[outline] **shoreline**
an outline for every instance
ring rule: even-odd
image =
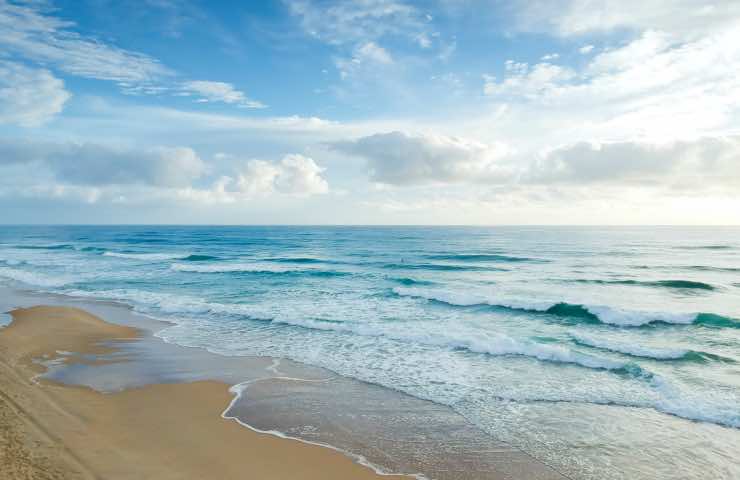
[[[90,362],[90,356],[115,353],[116,347],[109,343],[132,341],[143,333],[135,328],[112,324],[84,311],[68,307],[34,307],[12,311],[13,322],[0,330],[0,373],[3,433],[0,439],[0,465],[10,478],[117,478],[135,474],[142,478],[240,478],[252,476],[269,479],[296,478],[380,478],[378,474],[339,452],[311,444],[259,433],[218,415],[234,400],[227,383],[207,380],[188,383],[153,384],[112,393],[99,393],[88,387],[65,385],[48,379],[31,380],[52,365],[73,365],[78,362]],[[409,478],[383,475],[383,478]]]

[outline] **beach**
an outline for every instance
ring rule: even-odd
[[[136,338],[140,333],[134,328],[111,324],[82,310],[69,307],[40,306],[12,311],[13,323],[0,330],[0,467],[4,479],[73,479],[118,478],[197,479],[203,478],[326,479],[368,479],[380,477],[370,469],[335,451],[317,446],[257,433],[219,416],[233,398],[224,382],[202,381],[178,384],[156,384],[113,393],[102,394],[86,387],[70,386],[35,378],[46,369],[38,361],[71,363],[90,361],[80,356],[110,353],[116,348],[102,344],[109,341],[125,342]]]

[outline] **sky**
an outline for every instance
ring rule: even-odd
[[[0,0],[0,223],[355,224],[740,224],[740,0],[506,0],[288,0],[260,1],[134,0]]]

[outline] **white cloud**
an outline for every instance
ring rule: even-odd
[[[390,54],[383,48],[372,42],[368,42],[357,48],[355,58],[357,58],[361,61],[370,61],[382,64],[388,64],[393,62]]]
[[[541,61],[545,62],[549,62],[549,61],[558,59],[561,56],[557,53],[550,53],[541,57]]]
[[[262,160],[252,160],[248,162],[245,170],[236,177],[236,186],[240,192],[251,195],[277,193],[297,195],[307,195],[328,193],[329,189],[328,183],[321,175],[323,169],[316,164],[314,160],[299,154],[290,154],[285,156],[278,162],[269,162]]]
[[[69,74],[91,78],[120,82],[127,82],[139,84],[152,82],[173,73],[155,59],[143,54],[129,51],[92,39],[83,37],[72,30],[74,24],[51,16],[42,4],[13,4],[4,0],[0,0],[0,43],[5,51],[15,53],[37,62],[52,65]]]
[[[335,142],[329,145],[333,150],[365,159],[371,180],[381,183],[396,185],[417,185],[421,184],[500,181],[510,176],[506,168],[498,161],[508,153],[503,145],[488,145],[467,139],[437,135],[413,135],[401,132],[392,132],[365,137],[351,141]]]
[[[585,185],[595,183],[625,185],[639,185],[663,188],[688,189],[698,192],[720,186],[740,188],[740,136],[736,136],[706,137],[691,141],[680,141],[663,144],[654,144],[634,141],[607,143],[589,143],[583,142],[555,149],[546,153],[530,165],[521,177],[523,183],[536,183],[547,184],[568,183]]]
[[[740,2],[732,1],[694,0],[624,0],[620,1],[606,0],[566,0],[562,2],[519,0],[516,15],[519,29],[553,32],[558,35],[565,36],[607,32],[619,29],[628,29],[640,32],[648,29],[669,31],[686,40],[694,39],[732,26],[740,16]]]
[[[599,191],[592,189],[594,185],[609,186],[614,188],[637,187],[663,191],[667,190],[705,192],[714,189],[735,189],[740,187],[740,135],[702,137],[694,140],[655,143],[642,141],[602,142],[578,142],[532,154],[511,151],[502,145],[488,145],[473,140],[437,135],[410,135],[401,131],[364,137],[356,140],[330,143],[330,148],[336,151],[365,159],[370,180],[383,184],[401,186],[455,184],[503,187],[525,191],[537,186],[572,185],[585,188],[580,195],[599,196]]]
[[[233,85],[224,82],[206,81],[189,81],[182,84],[182,92],[188,94],[196,94],[200,98],[196,101],[211,102],[221,102],[235,105],[246,108],[266,108],[266,105],[258,101],[249,98],[241,91],[235,89]]]
[[[64,105],[71,95],[65,90],[63,81],[55,77],[47,70],[29,68],[17,63],[0,60],[0,124],[16,124],[26,127],[40,126],[62,111]]]
[[[378,67],[388,66],[393,64],[393,60],[390,54],[383,48],[373,42],[367,42],[356,47],[351,57],[347,58],[340,57],[335,59],[335,64],[342,80],[351,77],[355,77],[360,80],[367,79],[374,76],[373,73],[378,71]]]
[[[136,184],[163,187],[180,187],[189,185],[208,171],[206,165],[191,148],[183,147],[156,147],[144,149],[119,148],[101,144],[87,143],[80,144],[70,143],[58,143],[4,139],[0,141],[0,163],[8,165],[13,164],[26,166],[30,175],[36,178],[44,178],[49,174],[58,181],[66,184],[99,186],[104,185],[127,185]]]
[[[595,49],[594,45],[592,45],[588,44],[590,45],[585,45],[579,48],[578,51],[581,54],[586,55],[593,51],[594,47]]]
[[[6,0],[0,0],[0,47],[4,51],[75,76],[115,82],[123,93],[130,95],[194,94],[207,103],[217,101],[249,108],[265,108],[263,104],[248,97],[228,83],[213,81],[176,81],[177,73],[149,55],[120,48],[93,37],[84,36],[74,31],[75,23],[59,19],[51,14],[55,11],[46,7],[46,2],[11,3]]]
[[[417,42],[424,48],[426,43],[421,35],[425,34],[428,21],[422,12],[413,6],[400,1],[390,0],[344,0],[327,4],[308,0],[294,0],[287,2],[291,13],[299,18],[302,26],[307,33],[321,40],[334,45],[367,43],[389,35],[403,36]]]
[[[505,75],[503,80],[499,82],[492,76],[484,76],[484,94],[491,96],[520,96],[529,98],[546,94],[575,77],[575,72],[569,68],[549,63],[539,63],[530,67],[527,63],[520,63],[509,60],[505,64]]]
[[[512,62],[507,65],[504,80],[484,77],[484,91],[496,101],[496,109],[505,103],[506,113],[496,118],[495,128],[509,137],[513,135],[556,144],[580,140],[595,141],[641,138],[653,141],[670,141],[726,132],[738,127],[736,121],[740,112],[740,78],[736,73],[740,68],[740,29],[719,30],[712,35],[691,41],[678,41],[669,33],[649,30],[618,47],[605,49],[591,58],[585,67],[579,70],[548,64],[530,65]]]

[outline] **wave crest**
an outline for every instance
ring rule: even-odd
[[[560,317],[569,318],[588,323],[600,323],[623,327],[638,327],[655,323],[662,323],[680,325],[694,324],[715,327],[740,328],[740,322],[732,318],[710,313],[690,313],[656,312],[629,310],[614,307],[595,305],[572,304],[565,302],[543,302],[503,301],[476,294],[432,289],[401,287],[394,287],[393,292],[400,296],[420,298],[443,303],[454,306],[487,306],[504,309],[551,315]]]

